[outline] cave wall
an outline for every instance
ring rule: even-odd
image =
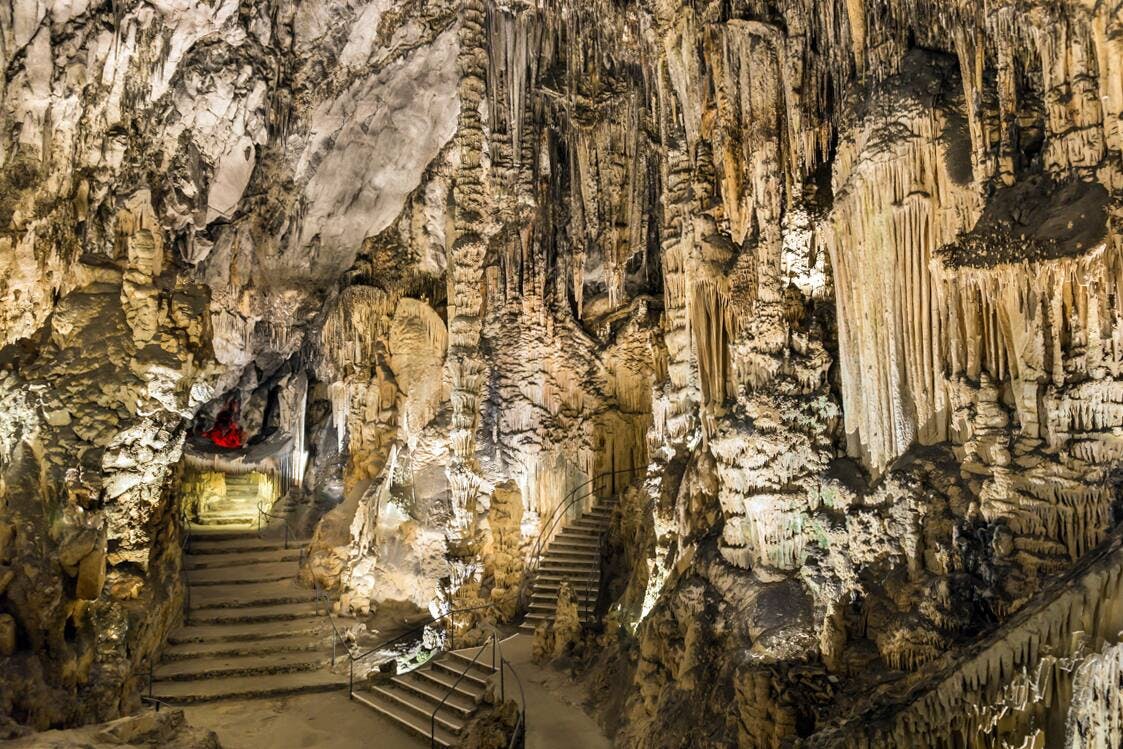
[[[0,272],[3,414],[0,418],[0,517],[4,530],[4,684],[0,696],[5,722],[39,727],[103,720],[137,707],[138,680],[180,612],[177,465],[190,421],[207,403],[246,382],[247,369],[270,373],[298,353],[323,297],[360,253],[363,238],[390,225],[454,131],[458,103],[454,9],[436,3],[362,8],[334,3],[14,3],[0,9],[0,156],[4,184],[0,222]]]
[[[131,707],[137,677],[178,612],[179,454],[192,421],[237,391],[250,400],[279,385],[301,491],[331,494],[333,507],[317,524],[302,580],[332,590],[349,613],[402,604],[433,611],[491,601],[510,620],[526,550],[567,493],[604,471],[634,471],[613,532],[614,563],[600,663],[631,678],[589,680],[612,695],[620,746],[777,746],[800,738],[881,746],[954,745],[967,730],[985,747],[1108,731],[1094,716],[1117,707],[1111,627],[1063,658],[1083,690],[1018,706],[1027,717],[994,730],[940,720],[941,711],[995,715],[1019,683],[1002,657],[960,655],[995,632],[1031,630],[1058,648],[1078,624],[1027,624],[1027,612],[1055,607],[1058,575],[1081,576],[1115,531],[1123,348],[1119,291],[1123,178],[1123,9],[1118,0],[968,4],[947,0],[519,1],[213,2],[19,3],[0,8],[0,329],[0,563],[0,632],[6,652],[0,714],[36,727],[105,719]],[[879,707],[892,713],[881,733],[861,734]],[[978,664],[1002,664],[978,689]],[[904,707],[887,700],[903,690],[921,696]]]

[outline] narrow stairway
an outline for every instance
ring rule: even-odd
[[[540,624],[553,622],[561,585],[567,581],[576,596],[579,616],[583,624],[592,615],[598,598],[601,572],[600,541],[607,531],[617,499],[601,499],[594,507],[557,533],[545,549],[535,573],[528,612],[520,627],[520,632],[533,633]]]
[[[198,508],[198,525],[208,529],[223,526],[232,530],[256,528],[259,520],[258,504],[268,508],[273,497],[262,496],[261,475],[254,472],[241,474],[224,474],[225,492],[221,499],[211,499]],[[276,512],[284,511],[282,505],[278,503]]]
[[[283,539],[262,539],[253,531],[226,531],[220,527],[194,527],[184,561],[188,582],[189,606],[184,625],[171,633],[161,662],[154,670],[153,696],[174,705],[234,698],[269,697],[343,688],[347,679],[329,672],[333,631],[313,591],[299,586],[295,579],[304,542],[290,542],[286,550]]]
[[[483,646],[440,654],[421,667],[360,690],[356,688],[353,697],[414,735],[429,741],[434,710],[436,717],[433,739],[440,748],[458,746],[461,734],[477,710],[491,678],[498,670],[491,664],[495,641]],[[471,663],[482,647],[486,650],[476,662]]]

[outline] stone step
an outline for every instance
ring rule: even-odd
[[[189,541],[188,550],[188,556],[193,557],[209,555],[225,555],[233,553],[285,550],[285,543],[283,538],[263,538],[252,535],[248,535],[225,539],[193,539]],[[288,550],[297,550],[308,546],[307,540],[289,539]]]
[[[465,717],[469,716],[477,709],[477,702],[472,698],[462,694],[456,693],[449,695],[448,689],[416,675],[412,671],[393,677],[392,682],[396,687],[407,690],[436,703],[448,697],[445,703],[446,707]]]
[[[599,588],[599,576],[582,577],[578,576],[561,574],[547,574],[543,573],[535,576],[534,581],[534,591],[559,591],[563,582],[567,582],[576,589],[591,589],[595,590]]]
[[[552,544],[542,557],[543,560],[548,559],[592,561],[599,561],[599,556],[595,549],[585,549],[573,550],[565,548],[560,548]]]
[[[270,698],[306,693],[330,691],[347,688],[346,676],[341,677],[322,669],[315,671],[304,671],[289,673],[272,674],[265,676],[243,676],[214,678],[203,680],[157,682],[153,687],[153,696],[171,704],[189,704],[230,699]]]
[[[588,577],[590,573],[599,573],[599,563],[592,561],[586,561],[552,557],[544,557],[539,564],[539,571],[568,575],[572,578]]]
[[[289,673],[300,671],[317,671],[329,662],[329,658],[321,652],[276,653],[198,658],[187,660],[179,660],[161,664],[153,671],[157,683],[169,681],[208,680],[218,678]]]
[[[330,636],[330,626],[320,615],[311,612],[305,616],[268,622],[219,623],[209,624],[190,624],[178,628],[169,635],[168,642],[173,645],[193,643],[239,643],[314,635]]]
[[[579,582],[583,584],[599,585],[599,574],[594,570],[591,574],[585,575],[584,572],[567,568],[561,571],[550,571],[539,569],[534,577],[535,585],[544,585],[558,588],[562,582],[568,582],[573,585]]]
[[[545,623],[550,624],[553,620],[553,616],[544,614],[540,612],[528,613],[522,624],[518,627],[520,632],[532,634],[540,623]],[[578,615],[580,620],[584,623],[585,619],[583,611],[579,610]]]
[[[237,640],[191,641],[169,645],[164,649],[162,657],[164,662],[169,662],[200,658],[226,657],[244,655],[258,655],[317,651],[321,653],[330,648],[331,636],[316,634],[300,636],[274,636],[259,640]],[[345,650],[338,651],[345,656]]]
[[[583,551],[574,551],[563,549],[558,549],[551,547],[541,557],[541,561],[553,560],[565,562],[574,562],[599,564],[601,558],[595,552]]]
[[[228,485],[232,483],[239,484],[257,485],[257,479],[254,478],[254,472],[247,472],[243,473],[224,473],[224,480]]]
[[[555,611],[551,610],[537,609],[527,611],[526,621],[535,620],[543,620],[549,622],[553,622],[555,615]],[[578,617],[581,621],[585,621],[586,617],[586,609],[583,607],[578,607]],[[588,610],[591,615],[592,613],[591,605]]]
[[[317,607],[311,603],[287,603],[284,604],[238,608],[202,608],[190,610],[187,615],[187,624],[252,623],[293,620],[317,615]]]
[[[530,601],[532,607],[537,603],[546,603],[555,604],[558,599],[558,591],[535,591],[532,595]],[[575,591],[575,598],[578,602],[591,601],[595,601],[599,596],[598,592],[594,591]]]
[[[551,548],[562,547],[577,550],[589,550],[595,553],[599,551],[600,545],[596,538],[589,536],[582,536],[578,535],[568,536],[564,534],[559,534],[550,543],[547,548]]]
[[[431,667],[452,676],[454,680],[463,676],[459,683],[463,684],[472,683],[485,687],[490,677],[490,673],[482,673],[467,662],[453,661],[445,657],[432,662]],[[481,658],[490,658],[487,653]]]
[[[262,563],[198,569],[189,571],[187,575],[188,583],[193,586],[245,585],[295,579],[299,567],[294,561],[273,563]]]
[[[280,562],[298,563],[301,557],[301,550],[296,548],[284,549],[279,549],[247,552],[220,553],[196,555],[188,554],[185,559],[184,564],[186,570],[212,569],[219,567],[242,566]]]
[[[540,601],[532,602],[528,608],[528,614],[535,612],[553,614],[557,608],[557,600],[552,601]],[[577,609],[580,615],[584,613],[587,605],[590,611],[596,602],[595,599],[578,600]]]
[[[377,699],[383,702],[402,706],[408,710],[412,710],[417,716],[429,722],[434,714],[437,725],[454,734],[459,735],[465,726],[465,720],[458,715],[456,711],[449,709],[438,700],[428,699],[408,690],[398,688],[392,685],[382,686],[371,686],[369,691],[372,699]]]
[[[260,488],[263,483],[242,477],[237,477],[227,474],[225,481],[224,493],[227,495],[235,494],[256,496],[260,495]]]
[[[234,512],[247,515],[258,515],[258,508],[256,502],[236,500],[229,498],[225,498],[207,503],[199,509],[201,513],[218,515],[225,514],[230,514]]]
[[[599,569],[595,566],[590,565],[580,568],[565,566],[559,566],[543,567],[538,570],[536,580],[547,576],[552,580],[569,582],[571,587],[576,588],[599,583]]]
[[[430,740],[430,734],[431,726],[429,720],[421,718],[412,710],[403,706],[371,698],[369,693],[355,692],[353,696],[355,700],[369,707],[409,732],[420,737],[426,741]],[[456,736],[442,727],[438,725],[431,738],[434,744],[441,747],[453,747],[458,743]]]
[[[459,651],[451,651],[444,654],[441,659],[448,659],[459,663],[461,666],[471,664],[476,654],[478,648]],[[489,676],[498,672],[498,668],[492,665],[489,658],[490,654],[486,652],[483,656],[475,662],[473,667]]]
[[[199,515],[199,522],[204,525],[217,526],[224,526],[244,528],[249,528],[255,526],[256,522],[256,517],[243,515],[219,516]]]
[[[430,681],[440,689],[445,692],[452,688],[457,679],[456,675],[451,674],[447,671],[426,666],[415,670],[410,673],[424,680]],[[455,692],[477,702],[484,693],[484,687],[476,682],[462,679],[455,687]]]
[[[290,579],[249,585],[239,584],[208,585],[192,589],[190,599],[191,609],[245,608],[269,605],[309,602],[319,600],[316,591],[298,586],[295,581]]]
[[[607,530],[607,525],[585,520],[580,520],[566,527],[563,532],[583,535],[597,537],[601,535]]]
[[[199,541],[205,540],[226,541],[245,539],[253,539],[260,538],[256,530],[248,531],[231,530],[223,528],[214,528],[189,522],[190,535],[192,539]]]

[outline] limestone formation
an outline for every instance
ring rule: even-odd
[[[195,533],[243,533],[231,542],[272,553],[254,584],[300,579],[302,605],[358,619],[347,631],[376,641],[388,628],[436,620],[402,658],[425,661],[431,649],[486,642],[495,629],[539,621],[534,653],[578,673],[617,747],[1109,747],[1123,742],[1119,584],[1123,462],[1123,3],[1119,0],[699,0],[271,0],[63,2],[20,0],[0,5],[0,691],[0,737],[111,720],[139,711],[148,672],[185,616],[183,544]],[[75,742],[180,741],[167,719],[141,713],[130,736],[82,734]],[[477,726],[476,745],[501,745],[516,716],[507,704]]]

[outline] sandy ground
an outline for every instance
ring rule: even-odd
[[[304,749],[313,747],[399,749],[418,749],[422,743],[378,716],[371,710],[349,700],[345,690],[337,692],[303,695],[273,700],[247,700],[198,705],[184,709],[188,722],[194,726],[209,728],[216,732],[224,749]]]
[[[270,700],[247,700],[206,704],[185,708],[186,718],[191,725],[213,729],[226,749],[304,749],[314,747],[331,747],[335,749],[418,749],[427,745],[360,704],[349,701],[345,690]],[[520,635],[503,642],[503,654],[517,669],[525,690],[528,708],[527,749],[610,749],[611,743],[579,705],[584,696],[568,677],[555,671],[538,667],[530,659],[531,637]],[[508,698],[517,696],[517,688],[508,674],[506,682]]]

